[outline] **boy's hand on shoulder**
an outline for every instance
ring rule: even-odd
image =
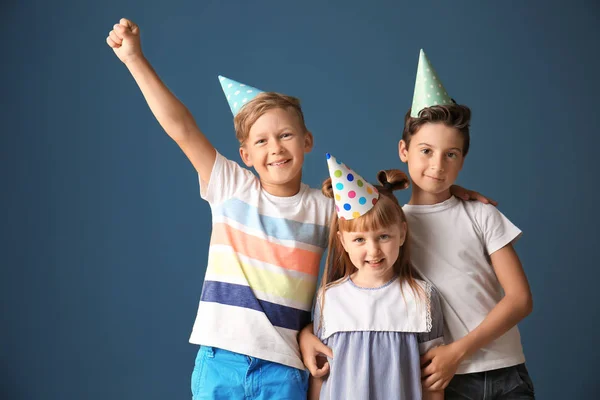
[[[449,345],[443,345],[430,350],[421,357],[423,387],[430,391],[435,391],[445,389],[455,374],[458,367],[461,361],[461,356],[456,347],[451,344]]]
[[[495,206],[499,205],[496,201],[477,192],[472,190],[469,190],[457,185],[451,185],[450,190],[451,194],[463,200],[468,201],[478,201],[485,204],[491,204]]]
[[[119,23],[114,25],[106,40],[108,45],[110,46],[121,61],[126,64],[134,59],[142,57],[140,34],[140,30],[138,26],[128,19],[122,18]]]

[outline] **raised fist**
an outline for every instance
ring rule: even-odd
[[[119,23],[114,25],[106,40],[108,45],[111,47],[119,59],[124,63],[126,63],[137,57],[142,56],[140,34],[140,30],[138,26],[128,19],[122,18]]]

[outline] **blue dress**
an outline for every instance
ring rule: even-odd
[[[402,284],[397,277],[379,288],[363,288],[355,285],[349,277],[327,288],[323,303],[321,291],[315,304],[314,323],[315,335],[333,350],[334,359],[329,359],[330,371],[321,388],[320,399],[344,400],[418,400],[422,399],[420,356],[430,349],[443,344],[443,318],[438,294],[430,284],[423,281],[417,281],[423,290],[415,292],[406,283]]]

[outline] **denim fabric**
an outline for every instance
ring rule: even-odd
[[[244,399],[261,400],[272,399],[303,400],[307,399],[308,377],[307,371],[213,347],[201,346],[197,355],[191,379],[192,400],[199,400]]]
[[[530,400],[535,398],[533,385],[525,364],[520,364],[513,366],[499,369],[476,373],[455,375],[448,386],[445,391],[445,400]]]

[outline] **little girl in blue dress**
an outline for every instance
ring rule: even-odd
[[[410,264],[407,240],[409,232],[405,217],[392,191],[407,188],[409,184],[405,174],[397,170],[382,171],[378,174],[379,186],[373,186],[328,153],[328,163],[331,177],[323,185],[324,194],[335,199],[337,213],[332,219],[327,260],[322,283],[315,303],[314,332],[333,352],[333,358],[329,358],[329,375],[322,380],[312,380],[310,394],[312,399],[371,399],[400,400],[443,399],[443,392],[422,392],[420,356],[432,348],[443,344],[443,321],[438,294],[430,284],[416,278]]]

